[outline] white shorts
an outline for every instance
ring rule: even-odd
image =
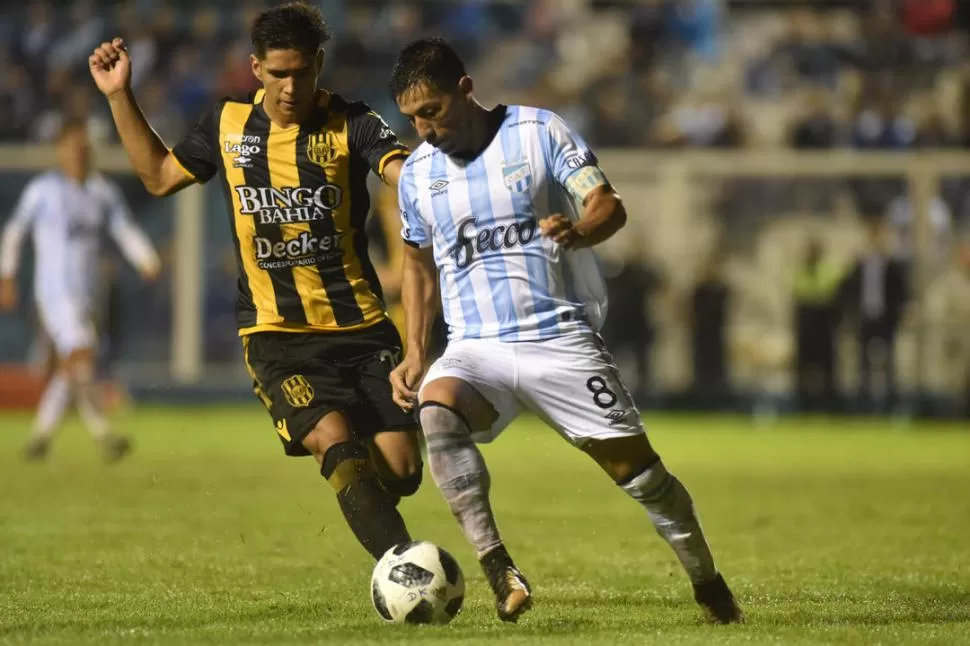
[[[639,412],[601,338],[592,331],[541,341],[507,343],[491,339],[467,339],[450,343],[443,355],[430,368],[422,384],[422,390],[434,380],[445,377],[458,378],[470,384],[487,399],[499,414],[490,430],[473,433],[472,438],[479,443],[490,442],[501,433],[523,408],[530,409],[575,446],[582,447],[587,441],[635,435],[644,432]]]
[[[39,318],[45,332],[50,338],[59,357],[66,357],[77,350],[95,347],[97,338],[94,325],[91,316],[74,303],[67,301],[54,302],[50,301],[38,301],[36,305]]]

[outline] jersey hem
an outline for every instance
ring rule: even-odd
[[[169,151],[175,161],[177,166],[191,179],[196,182],[200,182],[199,181],[198,177],[187,168],[178,158],[173,149]]]
[[[265,332],[306,333],[335,333],[365,329],[389,319],[386,314],[375,320],[341,327],[282,322],[278,323],[267,323],[238,329],[238,336],[244,337],[254,333]]]

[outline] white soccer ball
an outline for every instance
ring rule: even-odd
[[[385,621],[396,623],[441,624],[450,622],[459,612],[463,603],[465,587],[463,574],[456,560],[446,551],[427,541],[417,541],[398,545],[388,550],[376,564],[371,581],[371,596],[375,609]]]

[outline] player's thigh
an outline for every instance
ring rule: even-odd
[[[383,431],[374,435],[368,447],[378,474],[382,481],[399,480],[409,478],[421,472],[423,464],[419,439],[419,432],[416,428],[408,430],[403,429],[399,430]]]
[[[644,433],[640,416],[635,404],[602,340],[594,333],[575,335],[538,343],[519,344],[518,361],[519,375],[518,394],[525,404],[549,423],[573,445],[582,448],[591,442],[633,437]]]
[[[519,413],[521,407],[514,393],[514,352],[508,345],[496,341],[469,339],[449,344],[441,357],[433,363],[424,379],[419,392],[419,402],[434,401],[455,408],[464,416],[472,431],[472,437],[477,442],[488,442],[496,438]]]
[[[65,368],[72,355],[94,350],[97,341],[95,327],[89,315],[74,303],[63,301],[39,301],[37,305],[38,318],[46,336],[50,339],[61,366]]]
[[[389,375],[401,358],[402,346],[400,336],[390,321],[384,321],[348,338],[341,349],[348,357],[343,362],[345,382],[353,389],[355,402],[348,413],[358,438],[368,443],[379,435],[388,435],[379,442],[389,450],[411,450],[413,444],[402,438],[394,438],[388,434],[402,432],[406,434],[419,429],[414,413],[403,411],[394,401]]]
[[[659,457],[651,445],[645,432],[632,435],[588,440],[581,447],[614,481],[620,483],[629,479],[658,461]]]
[[[287,455],[300,456],[315,454],[317,450],[325,450],[335,439],[346,441],[353,438],[352,425],[346,414],[356,401],[354,389],[346,384],[340,367],[325,358],[327,340],[324,335],[259,332],[243,338],[244,360],[253,383],[253,390],[270,415],[279,438]],[[309,440],[310,448],[304,442],[312,432],[315,436]]]

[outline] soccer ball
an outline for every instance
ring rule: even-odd
[[[460,611],[464,597],[465,585],[462,572],[456,560],[446,551],[427,541],[417,541],[397,545],[388,550],[376,564],[371,581],[371,596],[374,607],[385,621],[394,623],[443,624],[452,620]]]

